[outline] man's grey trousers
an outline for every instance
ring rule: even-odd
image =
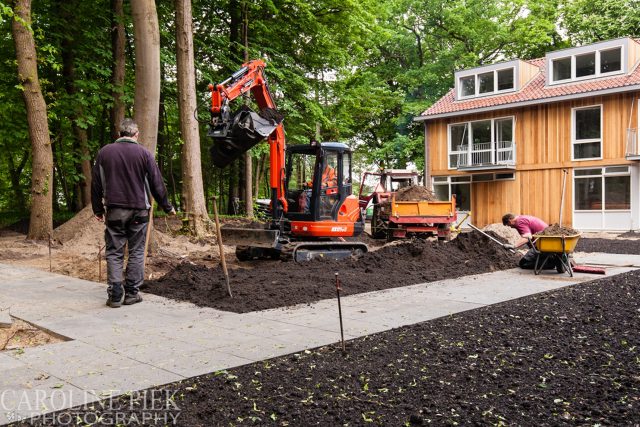
[[[107,211],[106,217],[105,244],[106,242],[105,254],[107,263],[108,293],[111,298],[118,299],[122,296],[123,284],[125,293],[133,295],[137,294],[140,286],[144,279],[144,254],[146,234],[149,218],[149,211],[136,209],[112,208]],[[124,270],[124,258],[126,245],[128,244],[128,260],[125,272]]]

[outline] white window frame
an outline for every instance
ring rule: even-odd
[[[505,116],[477,120],[449,123],[447,127],[447,162],[448,170],[458,170],[457,164],[454,166],[451,165],[451,155],[463,153],[462,151],[451,151],[451,127],[457,125],[462,125],[466,124],[467,126],[466,144],[468,148],[467,154],[470,156],[472,151],[472,123],[487,121],[491,122],[491,143],[497,143],[495,133],[495,122],[501,120],[511,119],[512,125],[512,144],[516,144],[516,119],[515,115]],[[514,152],[514,164],[516,163],[515,150]]]
[[[631,181],[632,179],[631,169],[629,165],[611,165],[613,166],[595,167],[589,167],[574,169],[573,174],[573,188],[574,188],[572,200],[573,213],[617,213],[615,212],[624,213],[631,212],[632,201],[631,200],[629,209],[606,209],[606,194],[605,177],[625,176],[629,176]],[[601,179],[601,209],[576,209],[576,180],[582,179],[597,178]],[[593,169],[600,169],[600,174],[584,175],[580,175],[576,176],[576,171],[585,170],[590,170]],[[627,167],[627,172],[611,172],[607,173],[606,169],[612,167]]]
[[[471,209],[472,203],[473,194],[472,187],[472,175],[470,174],[468,175],[439,176],[432,177],[432,186],[435,192],[435,186],[440,185],[442,186],[447,185],[448,193],[448,197],[450,201],[452,194],[451,186],[459,184],[469,184],[469,206]],[[459,181],[452,182],[451,178],[456,178],[461,180]],[[446,178],[446,180],[436,181],[436,178]]]
[[[627,41],[623,39],[621,40],[616,40],[600,43],[594,46],[586,46],[565,51],[553,52],[547,55],[548,77],[547,81],[549,86],[554,85],[580,81],[616,75],[625,74],[627,66]],[[613,50],[620,49],[620,70],[603,73],[600,71],[601,61],[601,52],[606,51]],[[576,77],[576,56],[580,56],[591,53],[595,53],[595,73],[591,75]],[[555,61],[564,59],[571,58],[571,77],[567,79],[553,80],[553,70]]]
[[[603,150],[604,146],[603,141],[603,104],[597,104],[593,105],[572,108],[571,115],[571,160],[576,161],[601,160],[603,157]],[[576,111],[581,110],[593,109],[597,107],[600,109],[600,138],[595,138],[580,140],[576,140]],[[582,158],[576,159],[574,147],[579,144],[595,143],[593,142],[600,142],[600,156],[596,157]]]
[[[516,91],[516,85],[517,81],[516,76],[516,66],[509,66],[486,71],[479,70],[475,72],[458,76],[457,84],[458,90],[458,99],[469,99],[479,97],[488,96]],[[498,71],[510,70],[513,72],[513,88],[498,90]],[[480,93],[479,75],[493,73],[493,91]],[[470,77],[473,76],[475,84],[475,93],[472,95],[462,95],[462,88],[461,79]]]

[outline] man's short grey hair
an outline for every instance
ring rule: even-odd
[[[138,125],[133,119],[127,118],[120,123],[119,129],[119,133],[120,137],[131,137],[138,133]]]

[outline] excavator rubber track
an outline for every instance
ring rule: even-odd
[[[368,247],[363,242],[340,242],[328,241],[326,242],[293,242],[294,247],[291,252],[291,258],[296,262],[307,262],[315,259],[330,260],[338,260],[351,257],[358,258],[362,256],[368,251]]]
[[[270,248],[250,246],[236,246],[236,257],[241,261],[273,259],[278,259],[282,261],[292,261],[300,263],[315,260],[339,260],[351,257],[358,258],[365,254],[369,249],[363,242],[345,242],[323,241],[321,242],[290,242],[285,244],[281,244],[276,248]]]

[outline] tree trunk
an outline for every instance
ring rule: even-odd
[[[7,156],[10,177],[15,199],[15,202],[21,212],[25,212],[27,210],[26,203],[20,180],[21,175],[29,157],[28,151],[21,152],[22,156],[18,165],[15,164],[12,153],[7,149],[5,149]]]
[[[202,175],[199,128],[193,113],[197,107],[195,77],[191,0],[175,0],[176,16],[177,73],[178,99],[181,134],[184,142],[182,148],[182,172],[183,186],[182,190],[185,200],[185,211],[188,215],[190,233],[196,236],[201,236],[205,234],[210,224],[205,201]]]
[[[253,170],[251,153],[248,150],[245,154],[245,160],[244,165],[245,169],[244,186],[245,184],[244,193],[244,199],[247,218],[254,218],[253,205],[253,200],[252,187],[253,183],[252,176],[252,170]],[[242,5],[242,15],[243,19],[242,30],[242,34],[244,50],[244,63],[248,62],[249,58],[248,43],[248,1],[243,0]]]
[[[160,89],[160,38],[157,13],[154,0],[136,0],[131,2],[131,8],[134,30],[135,64],[134,119],[137,123],[139,128],[139,142],[155,156],[157,141]]]
[[[87,131],[76,124],[78,119],[83,116],[82,108],[78,106],[77,110],[71,113],[72,128],[75,138],[75,150],[79,155],[80,161],[78,170],[83,177],[78,183],[80,192],[79,197],[80,209],[91,203],[91,166]],[[77,92],[75,84],[76,75],[74,62],[75,58],[72,35],[67,34],[63,36],[61,44],[61,53],[63,65],[63,78],[65,90],[73,102],[79,105],[74,98]],[[59,4],[61,18],[68,25],[73,23],[74,15],[69,12],[69,5]]]
[[[267,155],[263,153],[258,164],[257,165],[256,169],[255,184],[255,189],[254,193],[256,198],[259,198],[260,192],[260,186],[262,179],[262,175],[264,172],[266,160]]]
[[[112,0],[112,25],[111,29],[112,35],[112,54],[113,58],[112,71],[112,78],[113,90],[112,94],[113,100],[113,106],[110,113],[111,127],[111,136],[113,141],[119,137],[119,124],[125,117],[125,105],[123,100],[125,75],[125,49],[126,39],[124,23],[124,19],[123,0]]]
[[[52,174],[53,162],[47,117],[47,107],[39,84],[35,43],[31,30],[31,0],[14,0],[12,4],[15,15],[11,22],[12,33],[15,44],[19,82],[22,86],[32,150],[32,173],[30,222],[27,239],[43,240],[47,239],[52,231]]]
[[[239,160],[234,160],[229,167],[228,188],[227,213],[231,215],[237,215],[238,213],[236,208],[235,203],[239,197]]]

